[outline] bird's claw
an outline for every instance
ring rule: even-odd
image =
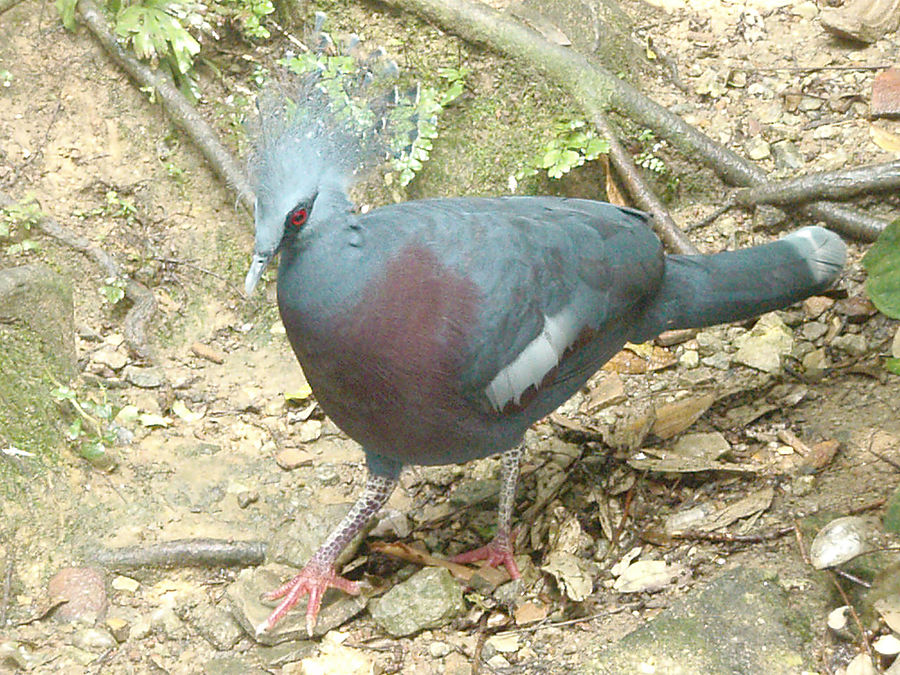
[[[511,537],[496,536],[491,542],[477,549],[459,554],[450,559],[454,562],[466,564],[477,561],[484,560],[486,565],[495,568],[503,565],[513,581],[522,577],[514,558]]]
[[[322,569],[308,564],[302,571],[282,586],[265,594],[263,598],[267,600],[283,599],[265,621],[256,626],[255,631],[258,636],[272,629],[305,594],[309,595],[306,613],[306,626],[308,635],[312,637],[323,596],[327,589],[333,587],[352,595],[358,595],[360,591],[358,584],[337,575],[333,567]]]

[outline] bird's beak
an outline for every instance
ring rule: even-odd
[[[245,280],[245,291],[248,296],[252,294],[267,266],[273,257],[273,253],[269,252],[255,252],[253,256],[252,261]]]

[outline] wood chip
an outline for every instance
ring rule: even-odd
[[[225,354],[222,352],[212,347],[199,342],[193,342],[190,348],[195,355],[217,364],[222,364],[225,359]]]

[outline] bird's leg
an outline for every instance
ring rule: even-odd
[[[397,483],[397,478],[375,475],[370,472],[363,493],[353,505],[348,513],[298,574],[282,586],[264,595],[268,600],[284,598],[268,618],[256,627],[257,634],[270,630],[299,600],[305,593],[309,594],[306,616],[307,633],[312,636],[323,595],[330,586],[354,595],[359,593],[358,584],[338,576],[335,570],[335,562],[341,552],[365,525],[372,516],[377,513],[387,500]]]
[[[453,557],[453,562],[467,563],[479,560],[486,560],[486,564],[492,567],[504,566],[512,579],[519,579],[521,575],[513,555],[513,533],[511,527],[512,515],[515,502],[515,494],[519,475],[520,461],[523,451],[520,445],[505,452],[502,457],[501,474],[501,489],[499,498],[498,521],[497,531],[491,542],[480,548]]]

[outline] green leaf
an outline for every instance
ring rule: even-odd
[[[889,225],[882,233],[863,258],[862,262],[869,276],[866,282],[866,290],[871,300],[880,311],[891,318],[900,319],[900,218]]]
[[[885,361],[885,368],[890,372],[897,375],[900,375],[900,358],[887,358]]]
[[[900,534],[900,488],[897,488],[888,500],[885,509],[883,519],[884,529],[889,532]]]
[[[74,31],[76,27],[75,13],[77,4],[77,0],[56,0],[55,4],[63,24],[66,29],[70,31]]]

